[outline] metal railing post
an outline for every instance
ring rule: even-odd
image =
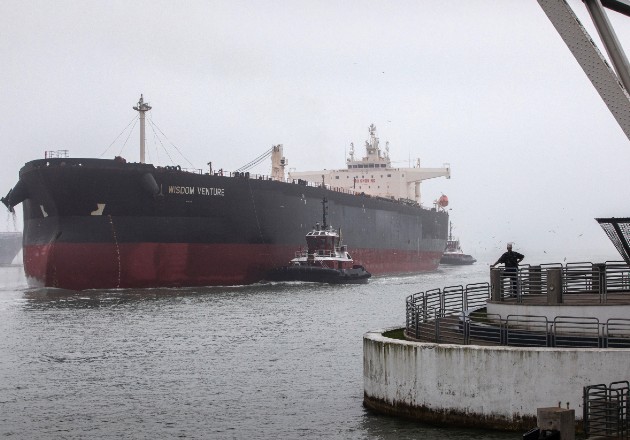
[[[467,288],[462,290],[462,306],[461,310],[464,311],[468,310],[468,305]]]
[[[584,433],[586,436],[587,439],[589,435],[589,404],[588,393],[589,387],[585,386],[584,388],[583,386],[583,429]]]
[[[538,295],[542,294],[541,275],[541,268],[538,264],[538,266],[530,266],[530,293],[533,295]]]
[[[470,318],[466,315],[465,314],[463,322],[464,340],[464,345],[466,345],[470,344]]]
[[[434,318],[435,328],[435,343],[440,343],[440,318],[436,312],[435,320]]]
[[[490,269],[491,291],[491,301],[502,301],[501,294],[501,286],[500,269]]]
[[[563,274],[561,268],[551,268],[547,270],[547,304],[563,304]]]
[[[598,281],[598,285],[599,303],[607,303],[607,288],[606,267],[606,263],[597,263],[592,266],[597,270]]]
[[[427,322],[427,299],[426,295],[423,295],[422,299],[423,303],[423,322]]]
[[[420,319],[418,307],[414,304],[415,312],[414,310],[415,316],[415,334],[414,336],[417,340],[419,337],[419,325]]]

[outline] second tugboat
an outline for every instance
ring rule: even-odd
[[[472,256],[464,253],[461,248],[459,240],[454,238],[452,234],[452,222],[450,226],[449,236],[447,242],[445,250],[439,264],[452,265],[469,265],[475,263],[477,260]]]
[[[366,283],[372,275],[361,265],[356,265],[347,250],[347,246],[343,245],[339,231],[327,224],[327,200],[325,197],[322,202],[323,210],[323,224],[316,223],[312,231],[306,233],[307,250],[296,251],[296,256],[290,261],[288,266],[284,266],[274,269],[268,273],[267,280],[272,281],[294,281],[317,282],[335,284],[354,283],[352,284]]]

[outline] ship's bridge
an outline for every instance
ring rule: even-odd
[[[334,251],[339,245],[339,236],[337,232],[332,230],[324,230],[316,229],[306,234],[306,240],[309,251],[326,250],[330,250]]]
[[[369,128],[370,139],[365,142],[366,155],[360,160],[355,160],[354,146],[352,143],[347,164],[347,169],[298,172],[289,172],[289,179],[301,179],[311,182],[328,186],[386,198],[413,200],[420,204],[421,199],[420,188],[420,181],[437,177],[450,178],[450,166],[446,163],[443,168],[421,168],[419,158],[414,167],[406,168],[394,168],[390,162],[388,142],[384,152],[379,148],[379,139],[376,135],[376,128],[373,123]]]
[[[366,156],[359,160],[354,160],[354,145],[352,142],[349,157],[347,160],[349,170],[355,169],[378,168],[391,168],[391,162],[389,156],[389,143],[386,141],[386,150],[383,155],[379,146],[379,139],[376,134],[376,128],[374,124],[371,124],[369,128],[370,139],[365,141]]]

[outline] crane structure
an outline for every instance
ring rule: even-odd
[[[611,67],[573,11],[565,0],[538,0],[539,4],[563,39],[628,138],[630,139],[630,97],[628,93],[630,89],[630,66],[617,37],[603,7],[605,7],[630,17],[630,0],[583,0],[613,66]],[[613,218],[596,219],[627,264],[630,264],[630,218]]]
[[[630,17],[630,0],[583,0],[613,66],[608,63],[566,0],[538,0],[539,4],[570,50],[617,121],[626,136],[630,139],[630,97],[628,93],[630,89],[630,65],[604,9],[604,7]]]

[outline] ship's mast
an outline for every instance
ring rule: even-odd
[[[323,228],[321,229],[326,230],[327,228],[327,215],[328,209],[327,202],[328,202],[327,198],[324,197],[322,201],[323,209]]]
[[[133,109],[139,112],[140,124],[140,163],[145,163],[145,113],[153,108],[143,101],[143,97],[142,93],[137,106],[134,106]]]

